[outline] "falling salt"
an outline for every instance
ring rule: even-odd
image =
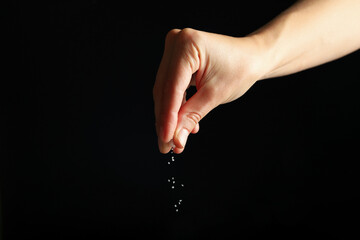
[[[171,189],[175,189],[175,186],[179,186],[184,187],[184,184],[182,184],[176,183],[175,178],[176,177],[172,176],[171,177],[167,179],[170,184],[171,182]],[[168,161],[168,165],[173,164],[171,165],[175,164],[175,158],[173,150],[173,148],[171,148],[171,153],[170,151],[171,156],[171,160]],[[179,208],[181,204],[182,206],[182,199],[180,199],[173,205],[174,207],[176,212],[179,212]],[[174,194],[176,193],[174,192],[173,192]]]

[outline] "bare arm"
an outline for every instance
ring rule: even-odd
[[[167,153],[174,146],[174,152],[181,153],[184,149],[189,134],[199,132],[199,122],[206,114],[219,105],[233,101],[241,96],[258,80],[287,75],[322,64],[341,57],[360,48],[360,0],[301,0],[260,29],[246,37],[237,38],[189,29],[180,30],[176,29],[169,32],[166,39],[164,54],[159,67],[153,91],[155,107],[156,125],[159,148],[162,153]],[[186,89],[191,85],[196,86],[197,91],[190,99],[186,99]]]
[[[267,53],[267,55],[264,59],[266,71],[262,78],[267,78],[276,77],[298,72],[339,58],[360,48],[360,0],[303,0],[298,2],[262,28],[250,35],[252,38],[257,40]]]

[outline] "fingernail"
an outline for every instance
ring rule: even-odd
[[[189,134],[187,130],[183,128],[183,129],[180,130],[178,134],[178,139],[180,144],[183,149],[186,143],[187,138]]]

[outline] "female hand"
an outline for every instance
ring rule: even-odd
[[[189,134],[199,132],[199,122],[206,114],[219,105],[233,101],[241,96],[262,76],[263,70],[261,59],[262,52],[255,40],[250,37],[246,38],[237,38],[189,29],[178,30],[174,29],[167,34],[164,53],[159,67],[153,92],[155,107],[156,127],[160,152],[167,153],[174,146],[174,153],[181,153],[184,149]],[[186,100],[186,90],[191,85],[196,86],[197,91],[190,99]]]
[[[303,0],[296,3],[263,27],[244,38],[236,38],[188,29],[170,31],[166,37],[165,50],[158,72],[153,92],[155,104],[156,126],[160,152],[167,153],[175,144],[174,153],[183,152],[189,132],[196,133],[199,129],[199,121],[210,111],[219,105],[235,100],[245,93],[257,80],[282,76],[298,72],[333,60],[360,49],[360,29],[353,24],[360,22],[360,1],[354,0],[330,1],[316,0]],[[197,93],[186,102],[186,90],[190,84],[197,87]]]

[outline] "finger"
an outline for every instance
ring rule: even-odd
[[[179,154],[183,152],[184,150],[184,148],[179,148],[175,147],[173,150],[174,153]]]
[[[153,90],[153,95],[155,106],[155,116],[158,117],[160,108],[159,104],[160,104],[163,93],[163,88],[166,81],[166,75],[168,71],[174,50],[174,39],[176,35],[180,30],[176,29],[172,29],[167,35],[166,38],[164,51],[159,67],[156,77],[156,79]]]
[[[171,148],[175,149],[175,146],[173,142],[173,139],[169,140],[171,141],[165,142],[160,140],[160,138],[159,137],[158,143],[160,151],[160,152],[164,153],[168,153],[171,149]],[[181,105],[184,105],[186,102],[186,90],[183,95],[183,97]],[[173,114],[176,116],[179,114],[177,113]],[[176,153],[176,150],[175,151]]]
[[[191,132],[192,134],[196,134],[199,130],[199,123],[198,123]],[[183,106],[186,102],[186,98],[187,92],[185,91],[183,100],[182,104]],[[194,75],[193,75],[189,86],[191,85],[194,80]]]
[[[172,141],[172,145],[173,151],[174,153],[179,154],[183,152],[184,148],[179,148],[175,146],[173,142]],[[196,134],[199,130],[199,122],[194,128],[191,133]],[[183,101],[182,105],[184,105],[186,102],[186,92],[185,92]]]
[[[197,123],[193,130],[192,129],[191,133],[194,134],[198,133],[199,129],[199,123]]]
[[[173,138],[175,130],[177,125],[178,119],[178,113],[184,101],[184,95],[186,88],[188,84],[184,84],[184,82],[189,82],[192,74],[190,70],[186,69],[182,69],[180,70],[176,69],[174,70],[169,70],[169,78],[169,82],[165,88],[164,87],[164,92],[160,101],[160,111],[158,117],[157,122],[159,122],[159,132],[160,144],[161,152],[167,152],[171,149],[170,142]],[[181,64],[177,64],[174,67],[169,68],[177,68],[176,66]],[[172,79],[171,76],[175,76]]]
[[[192,132],[196,132],[200,129],[196,129],[200,120],[210,111],[218,105],[214,91],[214,88],[211,86],[204,86],[197,91],[181,108],[179,112],[178,118],[178,122],[174,137],[174,143],[177,148],[184,148],[189,134]]]
[[[175,146],[176,145],[172,145],[173,149],[173,152],[177,154],[179,154],[183,152],[184,150],[184,148],[180,148]],[[195,127],[191,133],[195,134],[196,133],[199,131],[199,122]]]
[[[159,143],[160,143],[159,147],[161,152],[167,152],[171,149],[170,142],[173,139],[178,120],[178,114],[183,102],[185,92],[190,83],[192,76],[199,68],[199,63],[198,54],[194,48],[186,47],[185,43],[181,41],[180,45],[176,45],[170,60],[169,61],[167,71],[165,75],[163,75],[163,82],[161,91],[162,91],[161,97],[158,101],[158,108],[159,108],[156,121],[159,127],[158,130],[158,136],[160,139]]]
[[[162,129],[167,129],[168,127],[163,125],[167,123],[163,118],[170,118],[166,114],[164,117],[163,102],[166,97],[163,95],[170,94],[164,90],[167,84],[168,79],[169,71],[173,57],[175,47],[174,46],[175,38],[177,34],[180,30],[174,29],[168,33],[166,37],[164,53],[157,73],[156,80],[153,91],[155,118],[156,123],[155,124],[158,137],[158,144],[160,152],[165,153],[169,152],[171,148],[172,142],[168,141],[169,140],[164,140],[164,130]],[[175,120],[177,117],[177,113],[175,114]]]

